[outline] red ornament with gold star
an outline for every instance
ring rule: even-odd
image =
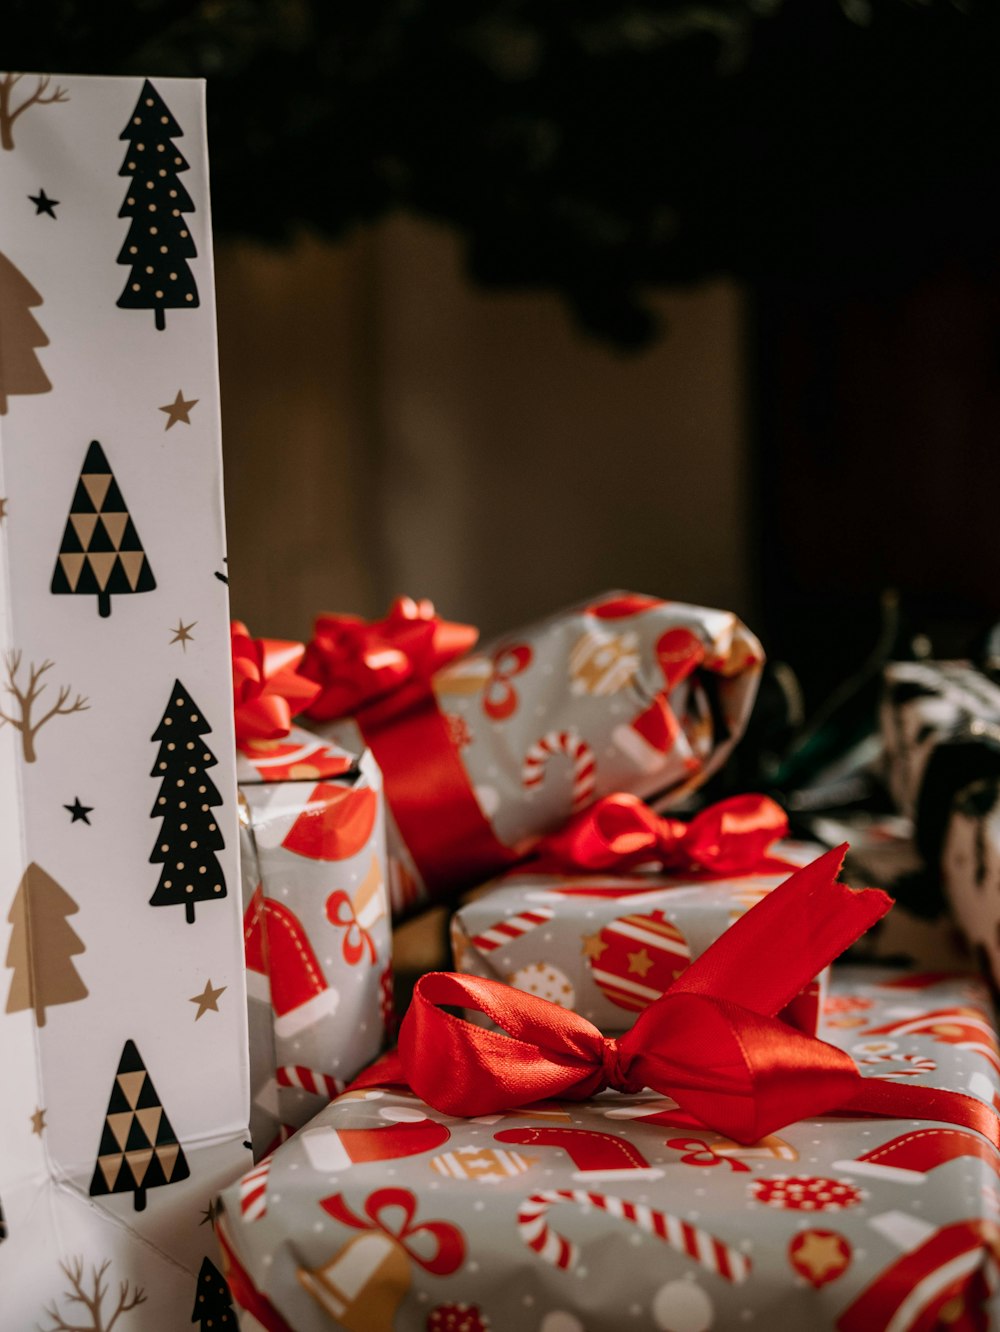
[[[791,1240],[788,1249],[789,1261],[794,1270],[817,1289],[843,1275],[850,1265],[852,1258],[852,1248],[845,1236],[830,1230],[809,1229],[798,1232]]]
[[[658,998],[690,963],[691,955],[687,942],[678,928],[659,910],[647,914],[628,915],[614,920],[597,933],[583,938],[583,949],[595,982],[604,996],[618,1007],[635,1012],[641,1011]]]

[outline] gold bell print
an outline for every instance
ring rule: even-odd
[[[399,1243],[381,1231],[369,1231],[350,1240],[346,1246],[323,1266],[315,1269],[298,1269],[297,1275],[300,1282],[327,1313],[347,1332],[392,1332],[395,1315],[410,1285],[410,1264],[406,1252]]]

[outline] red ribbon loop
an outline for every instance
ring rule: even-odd
[[[436,670],[471,649],[478,637],[478,629],[439,618],[430,600],[415,601],[407,597],[396,598],[383,620],[369,622],[359,617],[331,614],[319,615],[301,667],[302,674],[319,685],[318,695],[306,711],[313,720],[330,720],[354,714],[362,708],[397,691],[411,681],[428,685]]]
[[[774,843],[788,834],[788,820],[783,810],[767,796],[753,794],[734,796],[708,807],[687,822],[658,816],[634,794],[617,793],[604,797],[547,838],[536,848],[540,859],[531,866],[541,872],[585,872],[625,874],[637,868],[653,865],[670,871],[718,876],[791,871],[795,866],[767,854]]]
[[[305,652],[304,644],[291,641],[252,638],[243,622],[233,621],[231,625],[231,642],[236,738],[238,744],[245,745],[252,740],[273,740],[289,735],[294,715],[306,709],[319,693],[319,686],[297,673],[297,668]]]
[[[471,1116],[501,1112],[547,1098],[587,1099],[608,1085],[630,1090],[647,1087],[672,1098],[695,1122],[743,1144],[753,1143],[793,1121],[842,1109],[904,1117],[922,1116],[973,1128],[1000,1146],[1000,1121],[990,1106],[962,1094],[862,1077],[852,1058],[839,1048],[788,1027],[775,1016],[791,997],[890,908],[892,899],[878,889],[853,890],[835,879],[847,847],[840,847],[795,873],[732,925],[636,1021],[632,1029],[616,1041],[606,1039],[585,1018],[493,980],[435,972],[420,979],[401,1029],[398,1053],[360,1076],[355,1087],[405,1082],[429,1105],[448,1114]],[[442,1011],[439,1005],[456,1005],[481,1012],[509,1034],[483,1029]]]
[[[410,1190],[399,1188],[383,1188],[373,1192],[363,1205],[368,1221],[353,1212],[341,1193],[321,1199],[320,1206],[337,1220],[346,1225],[360,1230],[379,1230],[401,1245],[409,1257],[433,1275],[447,1275],[457,1270],[464,1258],[464,1241],[457,1227],[445,1221],[431,1221],[413,1225],[418,1202]],[[383,1217],[383,1212],[399,1208],[403,1216],[398,1226]],[[427,1256],[414,1247],[412,1241],[430,1240],[431,1253]]]

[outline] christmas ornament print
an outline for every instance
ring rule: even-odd
[[[89,1189],[90,1196],[133,1192],[135,1212],[146,1207],[146,1190],[186,1179],[190,1172],[186,1158],[135,1044],[129,1039],[124,1046],[109,1101],[95,1169]]]
[[[149,592],[156,588],[156,581],[138,533],[100,443],[95,440],[89,446],[70,509],[50,587],[52,594],[96,595],[99,616],[105,618],[111,615],[113,595]]]
[[[796,1233],[789,1242],[788,1251],[789,1262],[793,1269],[817,1289],[842,1276],[850,1267],[852,1256],[852,1247],[846,1237],[834,1231],[817,1229],[807,1229]]]
[[[757,1180],[748,1186],[749,1196],[755,1201],[777,1208],[806,1211],[839,1211],[856,1206],[867,1197],[865,1191],[849,1182],[822,1177],[794,1176],[776,1176]]]
[[[572,1009],[576,1001],[575,990],[565,973],[550,963],[535,962],[526,965],[506,977],[508,983],[518,989],[559,1004],[568,1009]]]
[[[491,1325],[489,1320],[478,1306],[464,1303],[448,1303],[437,1306],[429,1312],[426,1322],[426,1332],[490,1332]]]
[[[198,252],[183,214],[195,212],[195,205],[179,177],[190,166],[172,141],[184,133],[153,85],[145,80],[129,122],[119,137],[129,143],[119,174],[131,178],[118,216],[130,219],[129,229],[116,263],[130,267],[130,273],[116,305],[123,309],[153,310],[156,330],[166,329],[165,310],[196,308],[199,304],[198,288],[188,263]]]
[[[87,997],[88,990],[71,959],[85,952],[85,946],[66,919],[79,911],[78,905],[61,886],[33,861],[22,876],[7,918],[12,927],[5,964],[13,972],[6,1007],[8,1013],[32,1009],[38,1028],[46,1024],[46,1007],[79,1001]]]
[[[549,731],[529,749],[523,758],[522,781],[525,790],[532,791],[542,786],[548,765],[553,758],[565,758],[571,765],[571,797],[569,812],[574,813],[590,804],[594,796],[596,784],[596,761],[590,745],[573,729],[563,731]]]
[[[613,695],[633,683],[639,669],[638,637],[633,631],[615,635],[596,625],[582,635],[573,646],[569,658],[572,693],[602,696]]]
[[[223,804],[222,797],[206,773],[218,761],[201,738],[213,730],[179,680],[174,683],[169,703],[152,738],[160,747],[151,774],[162,782],[150,816],[162,819],[160,832],[149,858],[151,863],[164,865],[149,905],[162,906],[184,905],[186,922],[194,924],[196,904],[226,898],[227,892],[222,869],[216,854],[225,847],[213,810]]]
[[[493,1183],[517,1177],[532,1168],[538,1158],[507,1150],[488,1147],[465,1146],[433,1157],[429,1162],[430,1168],[438,1174],[454,1180],[465,1180],[475,1183]]]
[[[8,411],[8,398],[14,395],[47,393],[53,388],[36,353],[50,343],[48,337],[31,311],[43,304],[42,297],[35,288],[4,254],[0,251],[0,345],[5,350],[0,365],[0,417]]]
[[[668,920],[661,909],[647,914],[638,914],[617,918],[595,935],[584,939],[584,949],[594,981],[604,996],[619,1008],[634,1012],[640,1012],[661,995],[692,960],[690,949],[680,930]]]

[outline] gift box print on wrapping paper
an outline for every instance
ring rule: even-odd
[[[380,775],[369,751],[358,757],[295,729],[279,741],[243,743],[239,760],[245,945],[251,1030],[252,1140],[259,1156],[305,1122],[383,1049],[391,1001],[390,930],[386,884],[384,823]]]
[[[231,725],[224,543],[208,178],[202,85],[183,80],[97,79],[0,74],[0,668],[4,685],[0,734],[0,919],[4,926],[0,1035],[6,1077],[0,1103],[0,1200],[5,1238],[0,1248],[0,1324],[14,1328],[87,1324],[170,1330],[190,1320],[205,1263],[217,1256],[207,1217],[215,1190],[246,1168],[247,1069]],[[148,253],[119,267],[123,247],[148,245],[172,263],[147,284]],[[180,699],[187,726],[180,745],[155,735]],[[126,280],[139,281],[145,302],[118,305]],[[190,822],[178,812],[187,792],[196,797]]]
[[[627,593],[611,593],[557,614],[463,657],[476,635],[437,619],[429,603],[398,602],[384,621],[370,624],[345,616],[320,616],[302,669],[323,684],[323,692],[308,713],[322,733],[356,750],[360,730],[383,770],[390,816],[389,834],[394,866],[393,904],[397,912],[481,880],[513,863],[542,835],[604,794],[620,790],[677,801],[721,766],[743,728],[755,693],[763,652],[754,637],[734,615]],[[412,782],[412,761],[419,752],[427,780]]]
[[[351,1330],[448,1328],[460,1314],[471,1328],[619,1330],[623,1327],[725,1329],[780,1316],[784,1325],[855,1332],[926,1332],[938,1326],[986,1327],[983,1301],[994,1302],[1000,1258],[1000,1153],[975,1132],[920,1122],[856,1118],[803,1121],[749,1146],[679,1123],[671,1101],[653,1094],[603,1095],[588,1103],[552,1102],[464,1121],[430,1110],[409,1093],[360,1089],[341,1098],[242,1185],[226,1192],[221,1234],[235,1296],[265,1328],[317,1332],[333,1320]],[[871,1073],[966,1091],[991,1103],[998,1097],[996,1044],[984,989],[976,980],[845,969],[834,977],[826,1009],[829,1033]]]

